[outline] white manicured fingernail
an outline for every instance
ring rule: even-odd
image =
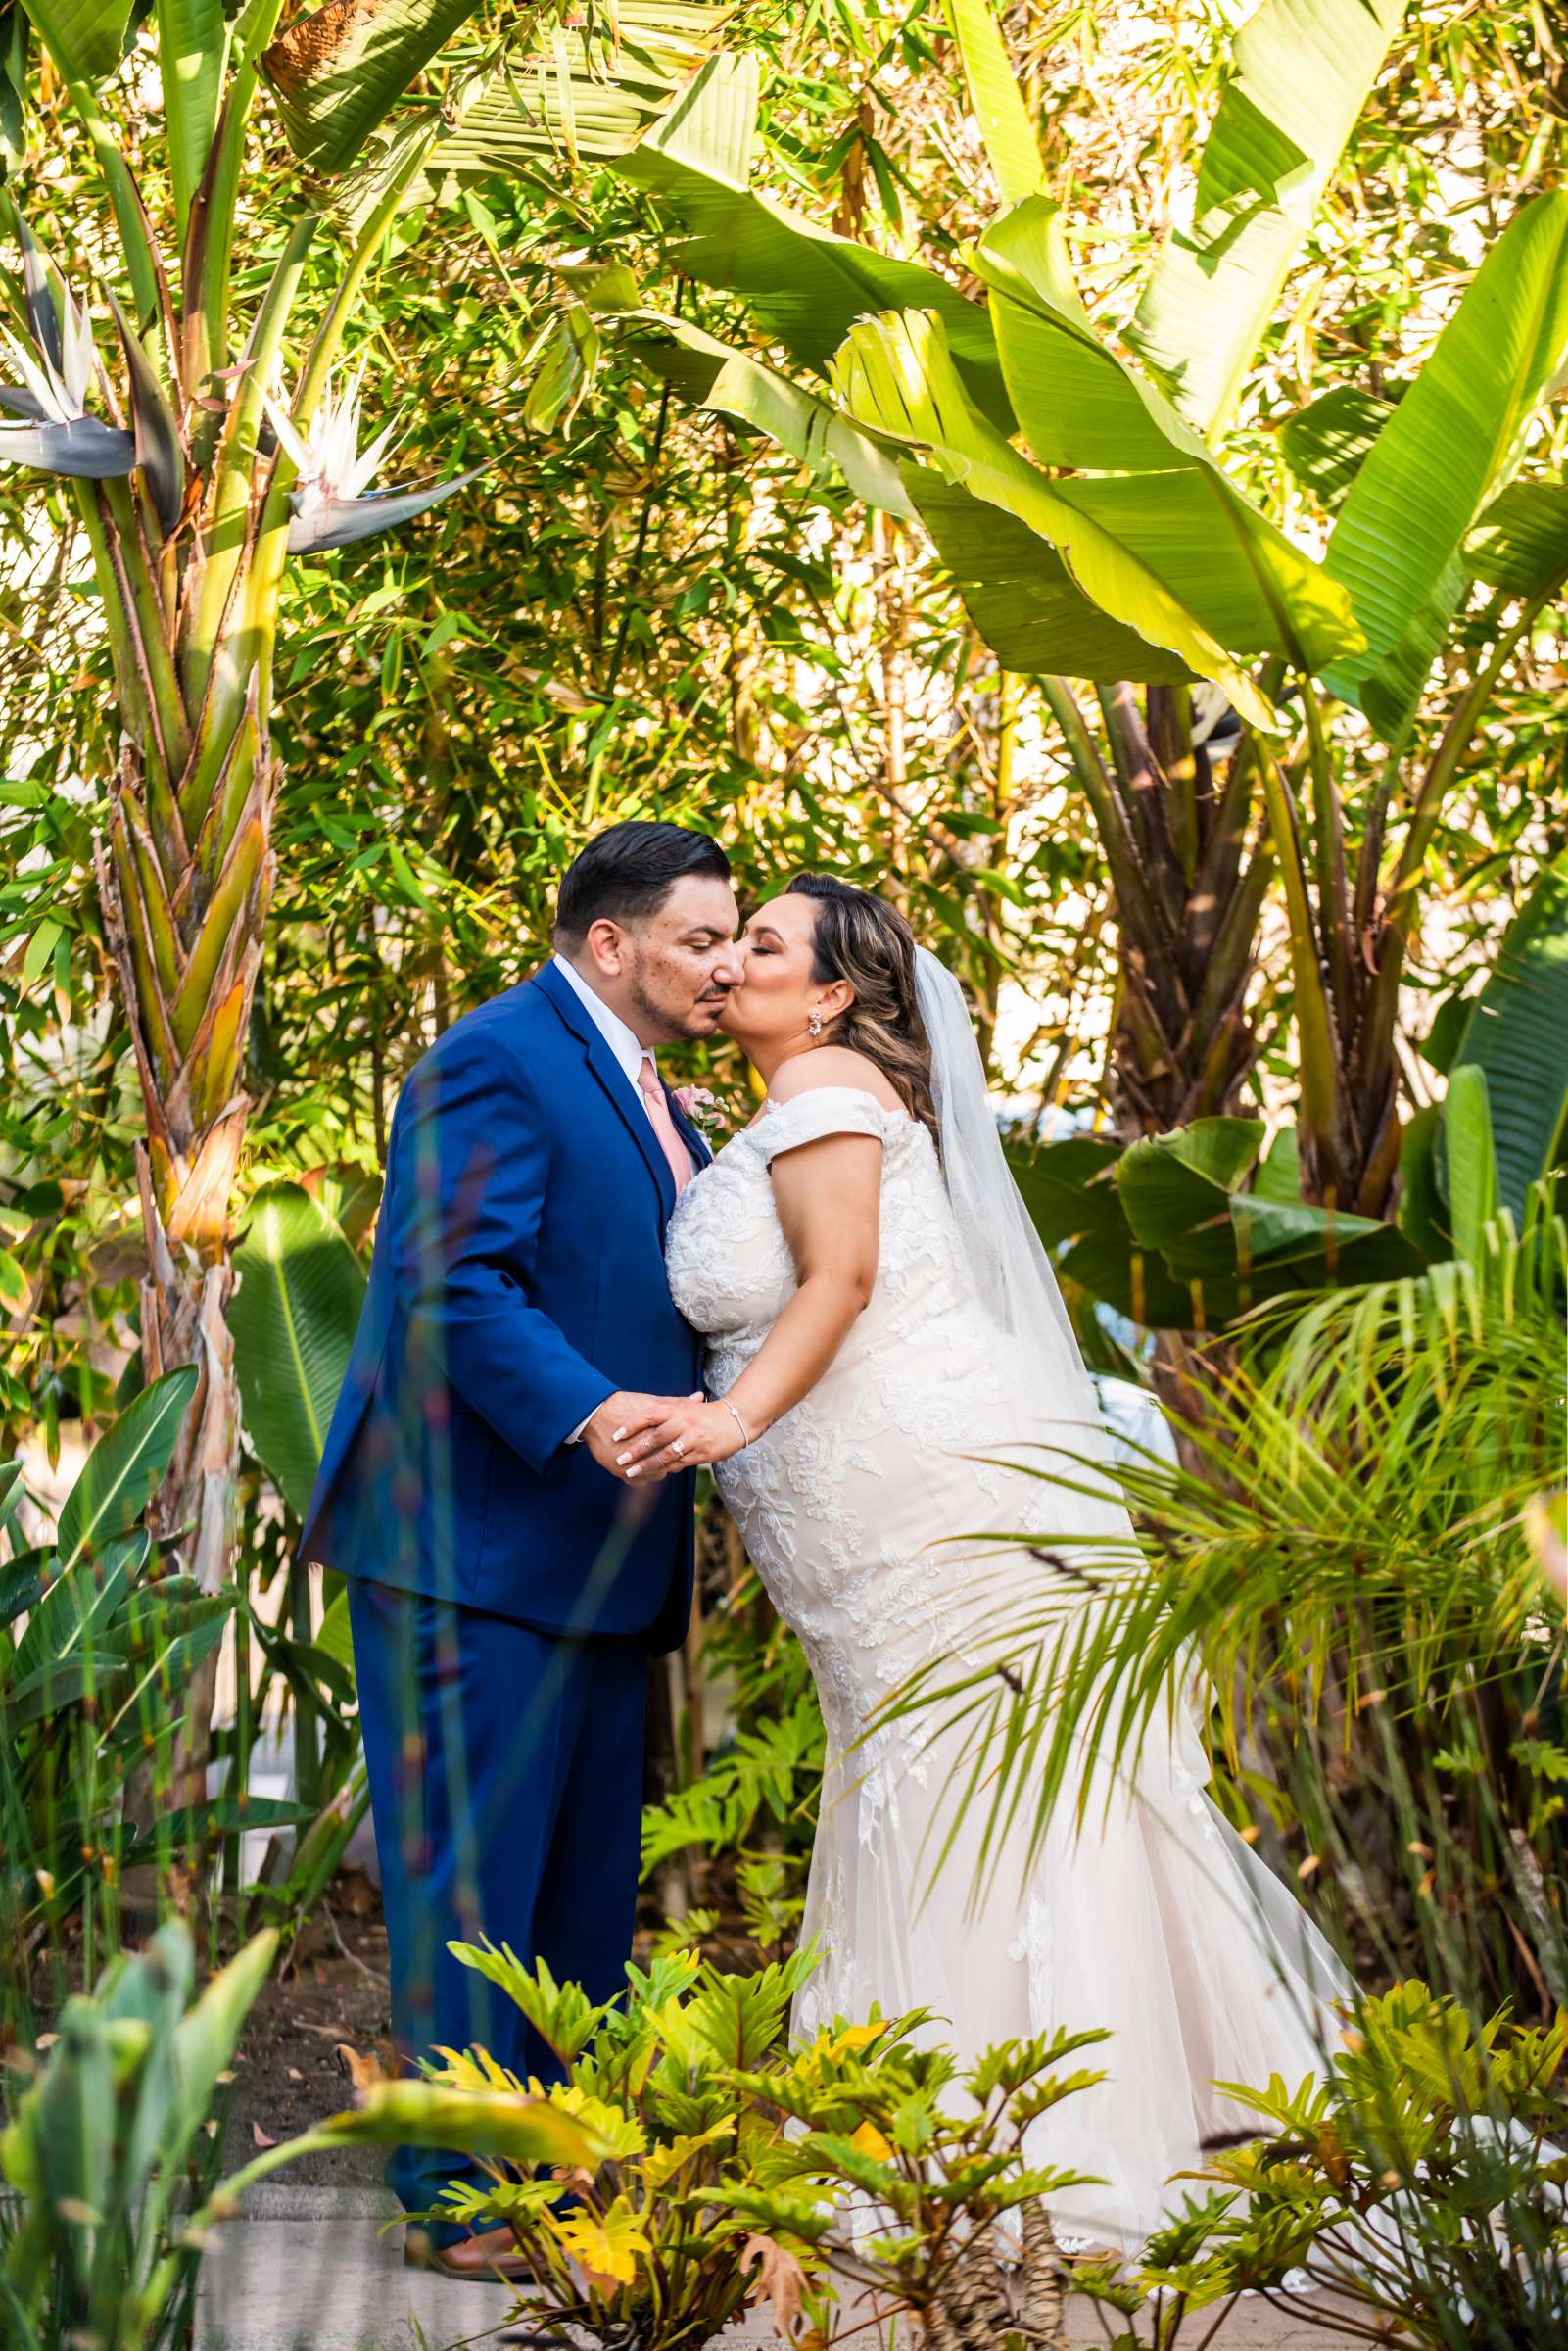
[[[626,1437],[627,1431],[624,1426],[612,1432],[612,1441],[619,1443]]]
[[[640,1472],[640,1465],[635,1464],[627,1469],[627,1478],[629,1482],[639,1476]]]
[[[617,1465],[624,1466],[631,1461],[632,1457],[629,1453],[623,1453],[617,1456]]]

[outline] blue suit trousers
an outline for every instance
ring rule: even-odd
[[[504,1991],[450,1954],[451,1942],[508,1943],[526,1965],[542,1957],[558,1980],[576,1980],[594,2001],[622,1991],[635,1918],[643,1762],[648,1649],[641,1638],[542,1633],[507,1618],[355,1576],[348,1585],[356,1669],[388,1931],[394,2035],[405,2065],[439,2045],[459,2049],[478,2043],[520,2078],[559,2079],[561,2068]],[[386,2176],[408,2212],[429,2210],[450,2179],[480,2177],[479,2166],[458,2154],[400,2147]],[[441,2224],[430,2229],[438,2245],[463,2232]]]

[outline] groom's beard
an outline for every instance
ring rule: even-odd
[[[694,1002],[689,999],[680,1008],[649,986],[641,969],[631,975],[630,992],[635,1010],[649,1029],[661,1032],[671,1042],[681,1039],[701,1039],[713,1033],[721,1018],[729,991],[726,987],[710,984]]]

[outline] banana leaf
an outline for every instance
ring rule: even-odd
[[[477,0],[328,0],[326,5],[294,20],[263,54],[261,68],[273,88],[284,132],[296,154],[321,171],[338,171],[350,163],[431,60],[476,12]],[[538,24],[546,13],[538,0],[526,0],[520,15],[525,23]]]
[[[955,368],[981,413],[1006,433],[1015,425],[987,314],[937,273],[840,236],[746,185],[755,129],[757,64],[751,55],[721,55],[710,62],[662,122],[614,168],[652,196],[661,210],[689,233],[671,255],[677,267],[707,285],[740,294],[761,327],[802,363],[823,374],[857,319],[867,312],[918,307],[940,318]]]
[[[907,311],[860,320],[832,364],[832,381],[845,409],[864,428],[925,450],[943,476],[1021,522],[1057,550],[1092,603],[1154,646],[1174,654],[1188,669],[1222,686],[1237,710],[1258,725],[1269,727],[1274,715],[1252,679],[1151,566],[1143,553],[1073,496],[1079,485],[1060,482],[1029,463],[970,401],[947,347],[941,320],[932,312]]]
[[[1058,209],[1045,198],[1022,203],[987,231],[976,252],[975,266],[989,288],[992,319],[1010,398],[1036,460],[1088,478],[1056,484],[1059,494],[1113,527],[1230,653],[1283,653],[1294,667],[1313,673],[1365,644],[1347,594],[1233,488],[1203,442],[1160,391],[1124,364],[1090,325],[1070,273]]]
[[[1543,874],[1503,938],[1495,968],[1475,1001],[1450,1072],[1450,1089],[1464,1068],[1484,1076],[1496,1157],[1497,1196],[1522,1226],[1528,1190],[1561,1162],[1568,1124],[1568,879],[1551,870]]]
[[[1194,674],[1176,655],[1110,616],[1083,594],[1057,549],[1018,519],[927,467],[910,464],[902,473],[908,496],[979,634],[1006,668],[1022,677],[1050,676],[1143,683],[1178,683]]]
[[[1141,356],[1166,385],[1185,415],[1207,433],[1226,421],[1290,267],[1312,226],[1325,186],[1378,73],[1403,14],[1404,0],[1263,0],[1237,30],[1218,108],[1201,161],[1191,226],[1174,230],[1162,252],[1139,303],[1133,338]]]
[[[947,17],[959,47],[972,106],[1005,204],[1015,204],[1045,191],[1045,176],[1036,133],[1019,90],[990,0],[947,0]]]
[[[199,1380],[196,1367],[187,1366],[166,1374],[141,1391],[91,1451],[60,1515],[58,1542],[62,1575],[85,1555],[100,1553],[107,1544],[132,1527],[167,1470],[184,1415]]]
[[[1446,1196],[1455,1257],[1473,1264],[1481,1257],[1486,1225],[1497,1210],[1497,1169],[1486,1076],[1474,1063],[1456,1067],[1450,1074],[1440,1128],[1440,1176]]]
[[[1464,567],[1475,577],[1513,596],[1529,599],[1545,594],[1568,573],[1568,483],[1535,481],[1513,483],[1484,509],[1463,547]]]
[[[1421,1271],[1428,1259],[1407,1235],[1375,1220],[1338,1214],[1302,1201],[1296,1176],[1294,1137],[1282,1136],[1259,1166],[1264,1129],[1259,1121],[1217,1118],[1121,1147],[1101,1138],[1075,1137],[1011,1157],[1026,1204],[1047,1245],[1070,1244],[1057,1261],[1061,1277],[1146,1328],[1217,1331],[1267,1300],[1363,1281],[1400,1278]]]
[[[1523,431],[1568,361],[1568,190],[1550,190],[1521,208],[1490,250],[1421,370],[1376,437],[1342,506],[1323,565],[1330,577],[1347,587],[1367,641],[1365,652],[1336,663],[1326,679],[1332,691],[1358,704],[1386,740],[1402,733],[1431,658],[1464,583],[1458,557],[1473,527],[1515,464]]]
[[[1287,464],[1297,481],[1311,491],[1326,511],[1333,514],[1341,504],[1394,407],[1393,397],[1379,396],[1354,385],[1340,385],[1283,420],[1278,437]]]
[[[239,1279],[231,1311],[236,1369],[249,1438],[296,1515],[304,1516],[355,1335],[365,1287],[364,1271],[336,1223],[302,1186],[278,1183],[257,1194],[234,1257]]]
[[[6,1672],[9,1691],[19,1691],[38,1672],[76,1660],[91,1660],[96,1645],[108,1632],[124,1600],[131,1579],[141,1571],[151,1552],[146,1529],[139,1529],[127,1536],[106,1538],[96,1544],[90,1559],[80,1554],[53,1579],[30,1616]]]
[[[635,321],[630,350],[691,404],[725,415],[742,428],[762,432],[815,472],[834,463],[855,497],[903,519],[914,520],[916,509],[896,464],[879,445],[829,405],[761,362],[684,321],[644,312]]]
[[[26,12],[43,44],[65,79],[93,83],[112,73],[120,61],[133,9],[129,0],[24,0]]]

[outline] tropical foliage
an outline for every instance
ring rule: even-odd
[[[1303,1882],[1374,1975],[1424,1965],[1436,1981],[1482,2004],[1510,1998],[1521,2015],[1547,2015],[1568,1996],[1568,1945],[1561,1876],[1564,1626],[1546,1599],[1525,1531],[1529,1505],[1560,1475],[1563,1227],[1537,1193],[1522,1235],[1505,1216],[1485,1226],[1476,1258],[1292,1306],[1283,1339],[1258,1337],[1192,1438],[1199,1465],[1173,1473],[1165,1463],[1129,1467],[1124,1482],[1149,1535],[1148,1555],[1067,1557],[1044,1567],[1033,1619],[994,1617],[984,1655],[961,1675],[934,1671],[897,1704],[928,1704],[969,1725],[967,1797],[998,1819],[1022,1799],[1041,1829],[1083,1741],[1123,1768],[1163,1730],[1171,1692],[1199,1667],[1210,1733],[1237,1822]]]
[[[147,1377],[192,1363],[200,1375],[187,1441],[155,1514],[155,1532],[179,1535],[201,1589],[220,1590],[231,1564],[240,1409],[231,1365],[229,1214],[250,1108],[242,1072],[277,863],[272,840],[282,779],[270,733],[285,560],[352,544],[409,519],[474,477],[367,494],[395,427],[357,454],[361,373],[344,374],[345,341],[362,286],[394,219],[435,174],[494,173],[568,139],[580,155],[604,156],[634,140],[674,92],[721,20],[696,4],[628,20],[636,63],[615,82],[620,35],[560,37],[529,102],[520,75],[548,12],[531,10],[459,77],[451,117],[426,111],[387,129],[333,200],[344,255],[293,384],[286,382],[286,352],[322,206],[303,210],[283,237],[262,235],[253,288],[238,198],[254,110],[264,77],[292,145],[317,171],[343,173],[474,9],[417,6],[381,30],[331,7],[278,30],[280,0],[260,0],[231,26],[215,3],[193,22],[155,18],[170,196],[166,243],[155,232],[128,157],[104,120],[98,90],[135,35],[126,10],[114,1],[84,10],[39,8],[31,21],[95,163],[119,248],[104,286],[119,347],[118,383],[71,280],[92,235],[82,221],[64,273],[19,215],[21,271],[0,283],[12,316],[5,343],[22,380],[5,391],[0,458],[64,477],[91,555],[112,663],[120,739],[106,843],[94,847],[104,932],[131,1038],[146,1132],[137,1163],[146,1250],[139,1340]],[[193,1695],[193,1772],[203,1761],[211,1674]]]
[[[7,2337],[24,2351],[88,2339],[113,2351],[161,2351],[190,2339],[202,2235],[182,2224],[178,2201],[192,2183],[200,2199],[214,2186],[220,2153],[207,2124],[245,2019],[273,1956],[273,1938],[258,1936],[192,1999],[196,1962],[187,1931],[171,1922],[139,1956],[117,1955],[90,1992],[73,1994],[61,2013],[59,2035],[33,2080],[23,2082],[0,2144],[0,2163],[11,2194],[0,2207],[0,2301],[7,2313]]]
[[[1068,233],[988,10],[973,0],[952,17],[1004,210],[973,248],[984,312],[944,277],[829,233],[752,188],[756,81],[748,60],[721,58],[623,167],[683,230],[682,266],[741,297],[766,335],[825,380],[826,398],[672,321],[631,319],[647,360],[685,392],[817,464],[834,463],[857,495],[924,530],[1003,667],[1038,683],[1097,826],[1122,936],[1115,1102],[1130,1133],[1230,1109],[1259,1050],[1245,1009],[1264,894],[1277,880],[1286,915],[1299,1036],[1299,1158],[1307,1200],[1375,1217],[1387,1214],[1399,1160],[1395,1019],[1417,891],[1438,822],[1494,691],[1568,575],[1561,494],[1549,478],[1513,479],[1568,355],[1567,205],[1556,190],[1525,203],[1493,246],[1404,398],[1348,405],[1342,390],[1292,417],[1282,443],[1313,504],[1334,518],[1321,563],[1305,556],[1253,503],[1215,450],[1255,347],[1400,15],[1345,0],[1309,14],[1264,5],[1240,34],[1197,180],[1194,225],[1163,246],[1123,334],[1144,374],[1092,323],[1072,275]],[[1330,731],[1336,704],[1358,710],[1385,749],[1353,862],[1347,850],[1347,759]],[[1449,642],[1462,648],[1468,678],[1432,744],[1405,757],[1432,663]],[[1208,681],[1242,724],[1222,737],[1193,706],[1193,681]],[[1092,680],[1106,730],[1102,752],[1068,679]],[[1472,615],[1473,582],[1494,592]]]
[[[1196,2341],[1243,2286],[1288,2297],[1299,2265],[1336,2282],[1346,2328],[1513,2345],[1561,2331],[1550,2143],[1562,2144],[1563,1803],[1561,1398],[1568,936],[1561,745],[1565,294],[1561,29],[1528,0],[1269,0],[1231,16],[956,0],[942,17],[849,0],[736,15],[671,0],[572,17],[451,6],[178,11],[0,4],[0,1007],[10,1077],[1,1098],[0,1843],[8,2326],[24,2343],[172,2341],[187,2325],[201,2239],[296,2154],[408,2138],[476,2150],[561,2320],[702,2334],[760,2293],[785,2330],[848,2298],[916,2310],[936,2341],[1053,2330],[1064,2286]],[[1135,1751],[1193,1664],[1218,1799],[1348,1950],[1371,1995],[1326,2087],[1251,2085],[1259,2136],[1222,2149],[1139,2279],[1059,2268],[1025,2187],[1022,2131],[1081,2054],[1053,2044],[994,2054],[967,2084],[929,2023],[853,2019],[807,2050],[784,2042],[823,1746],[808,1671],[708,1497],[692,1637],[658,1679],[638,1969],[608,2011],[491,1951],[570,2083],[535,2096],[466,2051],[428,2081],[370,2082],[357,2106],[217,2184],[218,2078],[271,1943],[294,1964],[365,1808],[345,1602],[294,1547],[358,1306],[396,1091],[433,1037],[540,956],[560,867],[600,823],[658,813],[722,833],[745,897],[814,865],[888,889],[967,980],[1022,1181],[1094,1362],[1158,1385],[1186,1415],[1181,1460],[1129,1470],[1141,1543],[1076,1618],[1043,1568],[1039,1616],[898,1702],[967,1712],[974,1805],[1049,1802],[1083,1733]],[[1023,2293],[958,2247],[1022,2198]],[[852,2245],[819,2207],[853,2191],[891,2218]],[[744,1076],[721,1047],[690,1069],[745,1116]],[[169,2182],[190,2165],[196,2231],[178,2233]],[[569,2206],[539,2165],[590,2179]]]
[[[1277,2310],[1354,2338],[1388,2336],[1444,2351],[1470,2344],[1530,2350],[1552,2343],[1564,2325],[1563,2071],[1568,2020],[1537,2032],[1495,2014],[1479,2024],[1414,1980],[1361,2008],[1326,2085],[1292,2090],[1283,2081],[1240,2095],[1261,2127],[1248,2143],[1216,2153],[1199,2182],[1211,2186],[1152,2241],[1136,2286],[1103,2278],[1104,2300],[1114,2310],[1144,2309],[1162,2345],[1205,2339],[1214,2312],[1240,2293],[1262,2294]],[[1094,2295],[1093,2278],[1080,2274],[1079,2288]]]
[[[186,1367],[145,1388],[89,1454],[62,1509],[53,1542],[13,1550],[0,1588],[0,1712],[5,1734],[0,1760],[0,1883],[4,1900],[3,1976],[7,2018],[19,2025],[30,2015],[36,1988],[35,1954],[75,1923],[88,1975],[119,1942],[119,1888],[126,1871],[158,1862],[190,1878],[205,1871],[227,1832],[309,1820],[298,1806],[239,1791],[170,1808],[175,1734],[183,1704],[237,1604],[234,1593],[208,1594],[158,1557],[145,1518],[179,1440],[198,1374]],[[9,1520],[21,1497],[15,1463],[7,1464],[0,1507]]]

